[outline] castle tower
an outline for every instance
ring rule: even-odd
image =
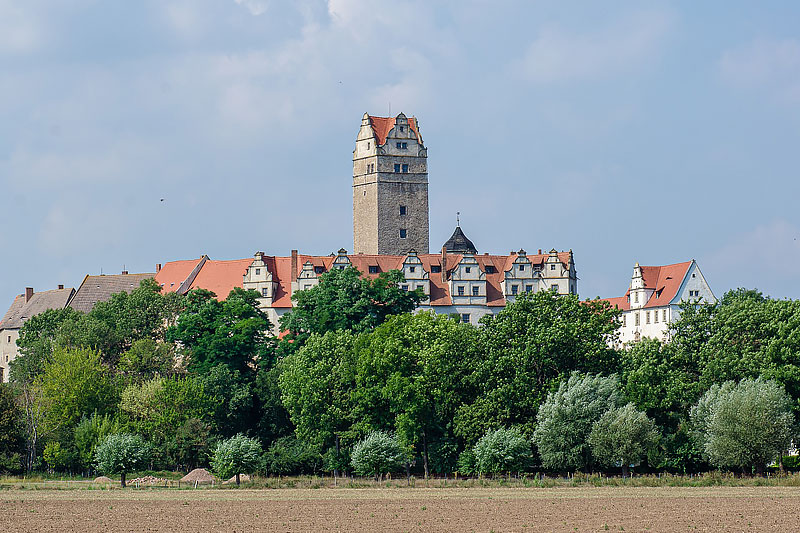
[[[353,201],[354,253],[401,255],[413,250],[421,254],[429,253],[429,228],[427,154],[415,117],[408,118],[402,113],[394,117],[376,117],[364,113],[353,154]]]

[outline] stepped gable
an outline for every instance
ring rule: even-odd
[[[395,126],[396,122],[396,117],[383,117],[373,116],[369,116],[370,123],[379,147],[386,143],[388,135]],[[407,118],[409,129],[415,133],[418,143],[422,143],[421,137],[419,134],[415,117]]]
[[[134,274],[122,273],[124,274],[112,275],[86,276],[78,289],[71,298],[68,305],[78,311],[88,313],[97,303],[110,300],[113,294],[123,292],[129,292],[139,287],[141,281],[154,277],[155,273],[140,273]]]
[[[461,229],[459,224],[455,229],[451,237],[447,240],[443,246],[448,253],[468,253],[477,254],[477,250],[472,241],[468,239]]]

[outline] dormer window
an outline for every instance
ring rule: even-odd
[[[400,132],[404,132],[404,126],[400,125],[402,126],[399,126],[399,128]]]
[[[370,274],[377,274],[379,271],[378,266],[372,265],[371,264],[368,268],[368,270]]]
[[[518,285],[512,285],[511,288],[511,294],[513,295],[517,295],[518,293]]]
[[[458,286],[457,288],[457,292],[459,296],[463,296],[465,291],[465,287],[463,286]]]
[[[320,274],[324,273],[324,267],[320,266],[315,266],[314,269],[315,274]]]
[[[255,271],[255,275],[260,275],[260,268],[256,268]]]
[[[496,269],[494,266],[490,265],[486,265],[485,270],[487,274],[491,274],[496,273]]]
[[[470,273],[471,271],[471,267],[465,267],[465,271],[466,273]]]
[[[411,273],[415,272],[416,267],[415,266],[411,266],[410,268],[409,266],[409,270]]]
[[[261,293],[262,291],[262,297],[267,298],[268,296],[268,288],[264,287],[266,288],[262,288]]]
[[[555,264],[551,264],[550,266],[550,270],[554,270],[556,269],[556,265]]]
[[[434,273],[441,273],[441,265],[431,265],[431,272]]]
[[[525,265],[521,265],[523,264],[519,265],[519,271],[524,271],[525,267]]]
[[[477,286],[473,286],[472,289],[472,295],[475,296],[479,296],[479,287]]]

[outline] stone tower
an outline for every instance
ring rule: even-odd
[[[422,254],[429,254],[429,227],[427,153],[415,117],[409,118],[401,113],[395,117],[376,117],[364,113],[353,154],[353,201],[354,253],[400,255],[413,251]]]

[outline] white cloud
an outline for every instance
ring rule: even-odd
[[[745,88],[764,88],[786,101],[800,102],[800,41],[793,39],[785,40],[758,40],[741,47],[726,51],[719,60],[719,68],[723,78],[734,85]]]
[[[252,15],[257,16],[264,14],[268,8],[268,3],[263,0],[235,0],[236,4],[245,7]]]
[[[549,83],[607,77],[641,65],[656,52],[671,26],[672,16],[668,12],[650,11],[627,17],[608,27],[592,32],[571,32],[560,27],[552,26],[543,28],[528,47],[522,60],[516,65],[523,77],[534,83]]]

